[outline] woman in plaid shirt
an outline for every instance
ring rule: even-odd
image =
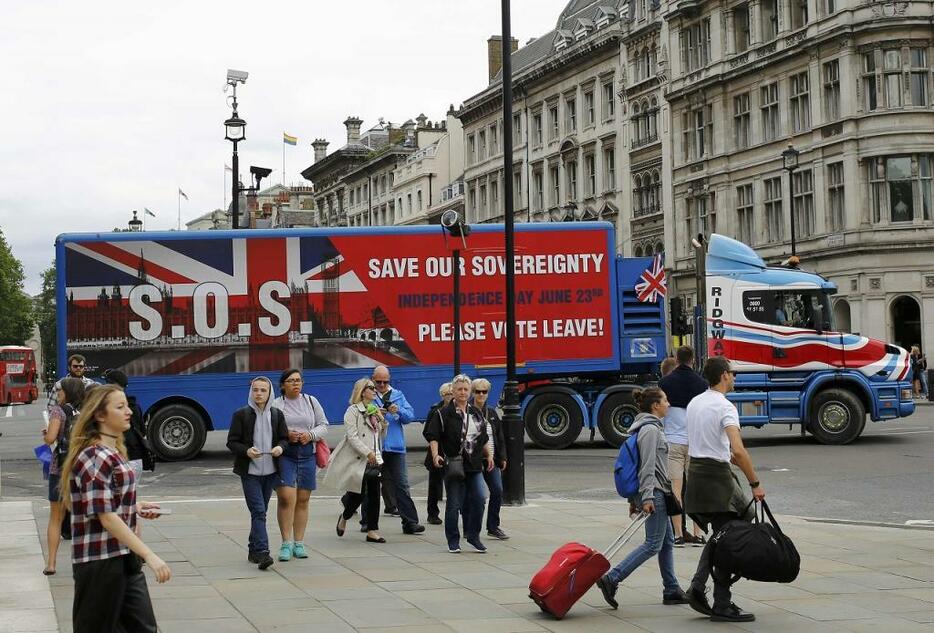
[[[151,567],[158,582],[166,582],[171,576],[170,568],[136,535],[136,514],[149,519],[158,517],[158,504],[136,502],[136,476],[127,460],[122,434],[130,427],[131,410],[122,389],[113,385],[95,387],[86,394],[81,414],[74,424],[68,454],[61,468],[63,499],[70,500],[72,515],[72,547],[74,580],[73,633],[106,633],[125,630],[146,633],[157,633],[156,622],[144,575],[141,568],[143,561]]]

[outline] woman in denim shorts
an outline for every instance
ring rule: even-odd
[[[328,430],[328,422],[322,407],[315,397],[302,393],[303,381],[300,369],[290,368],[282,373],[280,379],[280,395],[271,405],[283,411],[289,432],[289,444],[280,459],[280,480],[276,488],[278,503],[277,515],[282,541],[278,557],[280,561],[288,561],[294,556],[298,558],[308,558],[303,540],[307,524],[311,492],[316,489],[316,442],[324,440]]]

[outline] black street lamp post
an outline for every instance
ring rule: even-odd
[[[793,191],[794,187],[793,180],[793,174],[798,166],[799,151],[789,144],[787,149],[782,152],[783,167],[789,173],[789,193],[790,195],[789,204],[791,236],[791,256],[796,257],[796,222]]]
[[[514,212],[513,177],[513,127],[512,62],[510,0],[502,0],[502,88],[503,126],[505,242],[506,358],[506,379],[503,395],[503,419],[506,435],[507,468],[504,472],[504,502],[508,505],[525,505],[524,450],[525,432],[519,412],[518,384],[516,369],[516,334]]]
[[[238,116],[237,107],[236,89],[238,83],[245,83],[248,74],[242,71],[228,70],[227,77],[227,85],[232,88],[231,106],[233,115],[225,121],[225,138],[233,144],[232,160],[232,229],[239,229],[239,195],[240,191],[238,149],[238,143],[245,140],[245,132],[246,122]]]

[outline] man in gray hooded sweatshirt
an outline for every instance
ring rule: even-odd
[[[646,539],[615,567],[596,582],[608,604],[614,609],[619,608],[615,596],[619,583],[650,558],[657,555],[663,582],[663,605],[687,604],[687,598],[680,586],[674,573],[673,550],[674,536],[666,505],[666,497],[671,500],[671,484],[667,471],[668,449],[663,430],[662,420],[668,412],[669,404],[665,393],[657,387],[633,391],[633,398],[640,411],[630,429],[630,433],[638,433],[637,442],[639,454],[639,491],[637,496],[630,499],[630,512],[642,511],[648,515],[645,525]]]
[[[264,570],[273,564],[269,551],[266,517],[270,497],[278,479],[278,459],[288,444],[288,428],[281,410],[268,405],[273,386],[268,378],[261,376],[252,380],[248,405],[234,412],[226,446],[235,454],[233,472],[240,476],[245,500],[251,515],[251,524],[248,560]]]

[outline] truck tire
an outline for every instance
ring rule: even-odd
[[[163,461],[183,461],[195,457],[201,450],[206,440],[206,425],[201,415],[191,407],[183,404],[174,404],[163,408],[156,412],[149,425],[148,434],[153,452]]]
[[[577,403],[568,395],[557,393],[535,396],[532,401],[526,409],[524,423],[527,432],[532,441],[541,448],[554,449],[561,449],[566,448],[574,443],[583,428],[583,416]]]
[[[865,425],[865,410],[861,401],[849,390],[833,388],[819,392],[814,398],[811,405],[808,429],[820,443],[831,445],[845,445],[859,437]]]
[[[629,429],[639,411],[633,402],[630,392],[623,392],[611,395],[604,401],[598,413],[598,427],[604,440],[616,449],[629,437]]]

